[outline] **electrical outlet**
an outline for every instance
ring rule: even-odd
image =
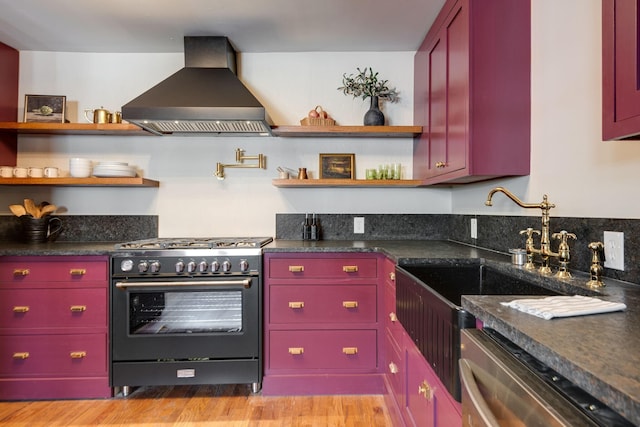
[[[471,218],[470,221],[470,229],[471,239],[477,239],[477,218]]]
[[[365,232],[365,218],[363,217],[354,217],[354,234],[364,234]]]
[[[618,232],[604,231],[604,238],[603,238],[605,254],[605,258],[604,267],[624,271],[624,232]]]

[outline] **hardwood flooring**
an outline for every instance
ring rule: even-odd
[[[317,396],[265,397],[260,394],[252,395],[248,385],[213,385],[207,386],[145,387],[134,390],[127,398],[117,397],[111,399],[85,400],[0,402],[0,426],[23,427],[41,427],[64,426],[83,427],[87,426],[132,427],[217,427],[272,426],[315,427],[321,426],[342,427],[386,427],[392,425],[382,395],[352,396]]]

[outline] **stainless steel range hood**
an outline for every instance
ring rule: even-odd
[[[192,134],[242,136],[271,136],[271,129],[265,109],[260,103],[236,76],[236,53],[226,37],[208,37],[184,37],[185,67],[123,106],[122,111],[123,119],[156,134]]]

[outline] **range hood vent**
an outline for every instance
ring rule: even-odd
[[[265,109],[236,76],[236,54],[226,37],[184,37],[185,67],[123,106],[122,111],[123,119],[156,134],[162,135],[179,134],[197,134],[225,136],[271,136],[271,128]]]

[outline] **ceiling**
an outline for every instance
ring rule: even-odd
[[[183,52],[183,36],[227,36],[236,50],[240,52],[385,51],[413,51],[417,49],[445,0],[163,0],[0,0],[0,41],[21,51],[98,52]]]

